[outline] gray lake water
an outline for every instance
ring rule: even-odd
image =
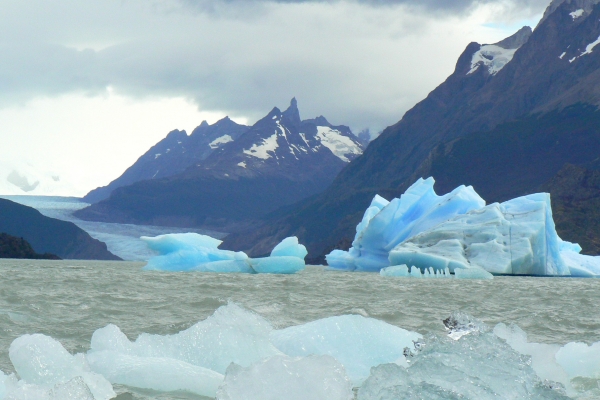
[[[445,334],[442,320],[456,310],[461,310],[493,327],[496,323],[517,324],[529,335],[529,341],[561,345],[571,342],[600,342],[600,280],[588,279],[498,277],[490,281],[463,281],[451,279],[389,279],[375,274],[328,272],[319,267],[311,267],[297,275],[261,275],[147,272],[140,270],[144,263],[116,262],[0,260],[0,370],[13,373],[13,367],[8,357],[8,348],[14,339],[27,333],[43,333],[60,341],[72,353],[87,352],[93,331],[110,323],[117,325],[132,340],[142,333],[170,334],[179,332],[208,317],[220,306],[233,302],[264,317],[278,329],[327,317],[348,314],[358,314],[378,319],[399,327],[424,334],[433,333]],[[120,399],[145,398],[170,399],[199,397],[147,392],[116,386]]]

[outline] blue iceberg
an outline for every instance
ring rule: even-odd
[[[438,196],[434,190],[434,178],[420,179],[400,197],[388,202],[379,196],[375,196],[372,203],[365,213],[362,221],[357,227],[353,247],[347,252],[336,250],[326,256],[329,266],[334,269],[378,272],[383,268],[390,265],[388,259],[390,251],[405,240],[430,229],[451,218],[485,206],[485,201],[470,187],[461,186],[443,196]]]
[[[285,239],[274,248],[270,257],[250,259],[244,252],[237,252],[222,250],[217,247],[223,242],[210,236],[194,233],[183,233],[181,234],[168,234],[155,237],[141,237],[148,247],[159,254],[149,260],[143,270],[202,272],[233,273],[252,273],[291,274],[301,271],[305,268],[304,258],[308,254],[305,246],[299,244],[297,237],[289,237]]]
[[[600,276],[600,257],[580,255],[580,245],[563,241],[557,234],[552,214],[550,195],[544,192],[521,197],[501,203],[494,203],[486,206],[484,200],[470,187],[461,186],[443,196],[438,196],[433,189],[434,178],[418,179],[400,198],[389,202],[377,195],[358,226],[352,249],[348,251],[335,250],[325,258],[332,269],[355,271],[380,271],[381,276],[437,276],[447,270],[463,279],[491,279],[491,274],[504,275],[564,276],[591,277]],[[410,267],[415,267],[419,272],[413,271]]]

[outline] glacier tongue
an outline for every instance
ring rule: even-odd
[[[433,189],[433,177],[426,180],[420,179],[399,198],[388,202],[377,195],[358,226],[352,249],[348,251],[335,250],[325,257],[331,268],[352,271],[381,271],[382,276],[403,276],[434,277],[447,269],[460,278],[490,279],[492,274],[589,277],[600,276],[600,257],[583,256],[579,245],[563,241],[557,234],[553,219],[549,193],[539,193],[485,206],[485,201],[470,187],[460,186],[445,196],[438,196]],[[399,266],[390,270],[385,267]]]

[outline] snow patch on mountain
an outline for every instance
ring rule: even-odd
[[[326,126],[317,126],[317,130],[318,132],[316,137],[320,140],[321,144],[329,149],[336,156],[345,162],[350,162],[350,160],[347,156],[352,154],[357,155],[362,154],[362,150],[357,143],[347,136],[342,135],[340,131]]]
[[[575,20],[583,15],[585,11],[584,9],[579,9],[575,11],[570,13],[569,15]]]
[[[212,141],[209,145],[212,149],[215,149],[219,147],[223,144],[228,143],[233,141],[233,138],[229,135],[224,135]]]
[[[487,68],[490,75],[495,75],[507,64],[511,61],[517,49],[505,49],[496,45],[483,45],[480,50],[474,53],[471,62],[471,68],[467,75],[471,74],[478,70],[481,65]]]
[[[244,161],[241,162],[237,164],[237,165],[243,168],[247,168],[246,162]]]
[[[594,48],[599,44],[600,44],[600,35],[595,41],[591,43],[586,46],[586,50],[578,57],[581,57],[588,54],[591,54]]]
[[[274,134],[267,138],[262,140],[262,142],[258,144],[253,144],[250,149],[245,149],[243,152],[248,155],[265,160],[270,158],[273,156],[268,152],[274,153],[279,146],[277,140],[278,135],[277,130]],[[281,128],[285,135],[285,132],[281,126]]]

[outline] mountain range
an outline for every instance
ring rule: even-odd
[[[250,127],[239,125],[226,118],[213,125],[203,123],[188,137],[184,131],[174,131],[147,152],[120,177],[107,186],[90,192],[85,199],[95,204],[74,213],[77,217],[90,220],[172,226],[199,226],[216,230],[234,231],[256,224],[264,215],[323,191],[343,168],[363,152],[363,145],[348,127],[331,125],[323,116],[305,120],[301,120],[296,98],[284,112],[275,107],[263,118]]]
[[[356,225],[375,194],[390,198],[398,196],[419,177],[435,176],[437,192],[444,192],[460,184],[472,185],[489,203],[541,190],[549,190],[556,204],[560,205],[557,229],[566,240],[578,238],[584,245],[584,252],[597,253],[600,229],[591,223],[586,224],[585,234],[569,225],[570,218],[587,213],[594,202],[588,198],[597,189],[584,191],[570,199],[565,187],[575,187],[585,180],[581,176],[594,177],[597,169],[600,144],[600,116],[597,110],[600,103],[600,46],[600,0],[555,0],[550,5],[535,30],[525,27],[501,42],[487,45],[470,43],[458,60],[453,74],[369,145],[364,153],[345,168],[325,191],[283,212],[267,216],[260,227],[228,236],[222,247],[262,254],[285,236],[297,235],[308,248],[310,256],[316,259],[336,247],[346,247],[354,236]],[[579,168],[577,177],[568,175],[569,168]]]

